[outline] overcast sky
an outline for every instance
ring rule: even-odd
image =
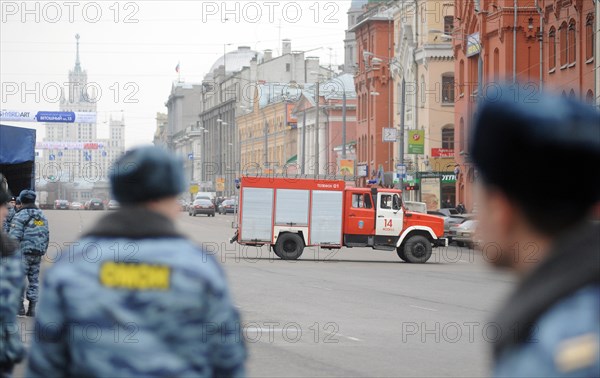
[[[180,62],[182,81],[200,82],[214,62],[223,54],[224,44],[233,44],[226,47],[228,52],[243,44],[257,50],[273,49],[275,56],[280,52],[280,39],[292,39],[292,50],[308,50],[320,48],[307,55],[320,56],[322,65],[343,64],[343,41],[350,1],[320,1],[147,1],[49,2],[27,1],[27,13],[20,1],[0,1],[2,8],[0,30],[0,80],[2,84],[2,110],[59,110],[54,89],[64,86],[75,61],[75,34],[80,34],[80,55],[82,67],[88,72],[88,81],[96,83],[101,91],[98,107],[99,137],[107,137],[108,130],[103,124],[110,116],[119,117],[124,114],[126,125],[126,147],[151,143],[155,127],[155,112],[166,112],[165,103],[169,95],[172,82],[177,80],[176,65]],[[42,124],[20,124],[38,129],[38,141],[45,135]],[[16,94],[6,92],[15,85],[19,88]]]

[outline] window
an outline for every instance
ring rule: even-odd
[[[589,61],[594,58],[595,39],[594,24],[594,15],[590,13],[587,17],[586,24],[586,61]]]
[[[444,127],[442,130],[442,148],[445,149],[454,149],[454,127],[452,126],[447,126],[449,127]]]
[[[286,63],[286,72],[290,72],[291,70],[291,65],[290,63]]]
[[[554,27],[552,27],[549,32],[549,68],[553,70],[556,66],[556,31]]]
[[[445,16],[444,19],[444,33],[447,34],[452,34],[454,29],[454,17],[452,16]]]
[[[594,105],[594,95],[592,90],[588,90],[587,94],[586,95],[586,102],[591,105]]]
[[[566,22],[563,22],[559,29],[559,33],[560,55],[560,63],[561,67],[567,65],[567,53],[568,49],[567,32],[567,26]]]
[[[593,105],[594,105],[594,91],[593,93],[591,89],[586,93],[585,98],[585,100],[588,104]]]
[[[459,66],[459,92],[461,96],[464,92],[464,60],[461,60]]]
[[[574,20],[572,20],[569,25],[568,32],[568,41],[567,45],[568,55],[568,62],[572,64],[576,62],[576,25]]]
[[[352,207],[355,208],[365,208],[369,209],[372,208],[372,205],[370,196],[366,194],[361,194],[357,193],[352,195]]]
[[[445,103],[454,103],[454,74],[444,74],[442,77],[442,102]]]
[[[465,151],[465,132],[464,127],[465,129],[464,120],[461,116],[459,127],[459,134],[460,152]]]
[[[495,82],[498,82],[499,80],[500,68],[500,64],[499,49],[497,48],[495,49],[494,50],[494,65],[493,70],[494,68],[494,78]]]
[[[380,200],[380,209],[392,209],[392,195],[390,194],[384,194],[386,195],[381,195]]]

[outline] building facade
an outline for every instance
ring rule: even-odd
[[[467,153],[469,129],[477,106],[479,77],[481,78],[483,91],[480,95],[485,96],[488,89],[502,82],[532,83],[533,90],[549,90],[560,91],[563,95],[593,103],[595,97],[594,76],[594,26],[595,15],[593,2],[580,0],[558,0],[518,2],[516,8],[514,1],[474,1],[457,0],[455,6],[456,20],[452,37],[455,60],[455,73],[457,77],[455,109],[455,147],[457,163],[457,202],[463,202],[469,211],[474,207],[473,183],[476,173]]]
[[[547,89],[560,92],[565,96],[579,99],[592,104],[596,103],[597,91],[595,87],[596,68],[595,59],[595,47],[598,31],[596,27],[596,9],[592,1],[575,0],[571,1],[542,0],[539,2],[541,14],[528,20],[528,30],[541,33],[538,43],[541,54],[542,84]]]
[[[297,159],[297,121],[292,115],[293,101],[295,95],[288,92],[282,85],[270,84],[265,84],[258,87],[255,95],[257,99],[252,108],[243,108],[242,113],[236,120],[240,134],[241,174],[264,174],[293,175],[297,173],[296,163]],[[289,96],[279,96],[283,89]]]
[[[358,67],[355,77],[355,88],[357,96],[357,172],[361,177],[358,184],[365,184],[368,179],[375,177],[382,171],[392,171],[394,167],[393,142],[383,142],[384,129],[393,128],[393,90],[391,70],[391,63],[393,56],[394,35],[393,9],[387,8],[380,8],[376,4],[357,18],[357,25],[351,29],[356,35]]]

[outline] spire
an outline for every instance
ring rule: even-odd
[[[76,56],[75,71],[81,71],[80,61],[79,52],[79,43],[80,35],[78,34],[75,35],[76,41]]]

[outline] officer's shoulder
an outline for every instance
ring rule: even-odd
[[[598,321],[600,314],[600,285],[596,284],[584,287],[558,302],[552,307],[540,318],[534,331],[534,339],[551,354],[557,371],[563,374],[589,369],[599,369],[600,363],[600,325]]]

